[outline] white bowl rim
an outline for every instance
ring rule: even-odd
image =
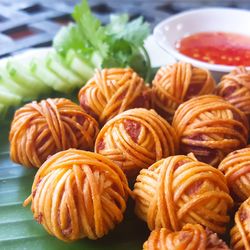
[[[179,61],[185,61],[190,63],[198,67],[205,68],[217,72],[229,72],[236,68],[238,66],[232,66],[217,64],[212,64],[200,61],[184,55],[177,50],[175,49],[167,43],[163,43],[161,39],[159,39],[159,36],[162,30],[162,27],[166,25],[169,22],[180,18],[186,15],[194,14],[198,12],[217,11],[227,11],[242,12],[246,13],[250,15],[250,10],[232,8],[228,7],[204,7],[206,8],[200,7],[202,8],[198,8],[190,10],[184,11],[178,14],[176,14],[165,19],[156,25],[153,31],[153,36],[156,42],[160,47],[166,51],[176,59]],[[247,66],[246,69],[250,71],[250,66]]]

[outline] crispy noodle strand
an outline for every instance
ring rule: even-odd
[[[238,67],[228,74],[223,76],[221,81],[218,85],[216,89],[216,94],[222,97],[238,108],[242,111],[247,115],[249,122],[250,120],[250,71],[247,71],[247,69],[243,67]]]
[[[169,121],[172,121],[173,116],[176,110],[180,104],[194,97],[199,95],[210,94],[214,91],[215,86],[215,82],[211,74],[208,70],[195,67],[188,63],[183,62],[179,62],[174,64],[165,66],[160,68],[154,78],[153,83],[153,101],[156,111],[166,119]]]
[[[126,207],[126,202],[129,190],[126,178],[120,168],[111,161],[101,155],[90,152],[73,149],[69,149],[58,153],[49,158],[41,167],[36,174],[32,187],[32,194],[25,200],[24,205],[25,206],[32,202],[31,209],[36,220],[51,234],[64,241],[71,241],[86,237],[92,239],[96,239],[105,235],[119,223],[123,220],[123,213]]]
[[[201,225],[197,224],[187,224],[183,226],[182,231],[172,232],[165,228],[157,229],[152,231],[148,239],[143,246],[143,250],[229,250],[228,246],[222,240],[218,238],[217,234],[209,230],[205,230]]]
[[[128,176],[132,176],[137,175],[140,169],[148,167],[156,161],[168,156],[173,155],[178,152],[178,147],[177,138],[174,130],[168,123],[168,122],[161,117],[153,110],[148,110],[140,108],[128,110],[118,115],[105,124],[105,125],[101,130],[97,138],[95,145],[95,152],[99,153],[109,158],[118,164]]]
[[[207,164],[195,160],[187,156],[181,155],[168,157],[159,161],[146,169],[141,170],[136,180],[134,188],[134,195],[136,203],[135,211],[139,218],[146,221],[150,230],[164,228],[175,231],[179,230],[187,223],[198,223],[208,228],[217,233],[221,233],[225,232],[226,225],[229,221],[228,210],[232,205],[233,201],[229,194],[225,178],[220,171]]]
[[[239,150],[238,150],[231,153],[221,162],[218,168],[224,173],[228,184],[228,186],[232,194],[236,201],[240,201],[242,202],[247,199],[250,195],[250,148],[244,148]]]
[[[57,152],[70,148],[75,148],[87,150],[93,150],[95,139],[99,131],[98,124],[95,119],[90,116],[79,106],[69,100],[62,98],[58,99],[50,99],[44,100],[39,103],[35,101],[24,106],[16,111],[11,127],[9,138],[10,144],[10,156],[13,161],[29,167],[40,167],[47,157]]]
[[[248,122],[244,113],[220,97],[212,95],[205,95],[194,98],[180,105],[174,116],[173,123],[173,127],[175,128],[180,141],[180,149],[182,153],[186,154],[190,152],[193,152],[196,158],[201,161],[202,161],[217,167],[221,160],[229,153],[235,150],[246,146],[248,137]]]
[[[112,68],[110,69],[96,70],[94,77],[88,81],[86,85],[80,90],[78,97],[80,103],[84,110],[90,114],[98,120],[102,125],[108,120],[120,113],[128,109],[141,107],[146,108],[150,108],[150,99],[149,97],[150,93],[149,89],[145,84],[143,79],[135,72],[130,68]]]
[[[231,237],[231,245],[233,250],[250,250],[250,197],[245,201],[243,202],[238,210],[235,215],[235,226],[232,228],[230,233]]]

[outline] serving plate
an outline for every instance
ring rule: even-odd
[[[142,249],[142,245],[148,236],[149,232],[145,223],[137,219],[133,211],[133,203],[130,199],[128,206],[123,222],[115,228],[116,229],[100,240],[92,241],[87,239],[83,239],[72,243],[65,243],[49,235],[33,218],[29,207],[24,208],[22,204],[25,199],[30,193],[31,187],[36,169],[28,169],[12,162],[9,158],[9,149],[8,136],[10,124],[12,118],[10,114],[5,120],[0,122],[0,213],[0,249],[3,250],[56,250],[77,250],[81,249],[86,250],[126,250],[130,249],[136,250]],[[146,42],[146,46],[152,61],[153,66],[156,67],[167,63],[171,63],[175,60],[159,48],[151,37]],[[51,48],[37,49],[29,50],[24,53],[16,55],[23,63],[28,63],[29,59],[33,57],[41,57],[46,55]],[[0,61],[0,66],[5,64],[10,58],[5,58]],[[71,99],[76,99],[73,95]],[[161,60],[158,59],[161,54]]]

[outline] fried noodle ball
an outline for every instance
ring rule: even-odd
[[[235,150],[246,146],[248,137],[248,122],[245,114],[222,98],[214,95],[206,95],[194,98],[180,105],[174,116],[173,125],[176,131],[180,141],[180,149],[183,154],[193,153],[197,159],[216,167],[224,157],[229,153]]]
[[[178,144],[176,135],[174,130],[168,123],[168,122],[161,117],[153,110],[148,110],[140,108],[128,110],[118,115],[105,124],[101,130],[96,140],[95,147],[95,152],[102,154],[117,163],[127,175],[129,177],[133,177],[138,173],[140,169],[148,167],[156,161],[164,157],[175,154],[178,150]]]
[[[245,201],[243,202],[238,210],[235,215],[235,226],[232,228],[230,233],[231,237],[231,245],[233,250],[250,250],[250,197]]]
[[[87,150],[93,150],[95,139],[99,131],[98,124],[96,120],[83,111],[81,107],[67,99],[61,98],[57,99],[51,99],[43,100],[39,103],[35,101],[31,103],[27,104],[16,111],[12,122],[9,136],[10,146],[10,156],[13,161],[28,167],[40,167],[47,157],[59,151],[68,149],[69,148],[75,148]]]
[[[85,111],[97,119],[101,124],[105,124],[105,122],[120,113],[124,111],[129,109],[142,107],[143,108],[150,108],[150,93],[149,89],[145,84],[143,79],[135,72],[130,68],[112,68],[110,69],[97,70],[93,78],[89,80],[85,86],[80,90],[78,96],[80,104]]]
[[[250,195],[250,148],[244,148],[230,153],[220,164],[218,168],[224,173],[228,184],[228,186],[232,194],[236,201],[240,201],[242,202],[247,199]]]
[[[222,97],[226,100],[228,101],[243,112],[245,113],[249,121],[250,121],[250,71],[243,67],[238,67],[228,74],[223,76],[221,81],[218,85],[216,89],[216,94]]]
[[[205,230],[201,225],[197,224],[187,224],[183,226],[182,231],[172,232],[165,228],[157,229],[152,231],[148,239],[143,246],[143,250],[230,250],[224,241],[218,238],[217,234],[207,229]]]
[[[180,230],[187,223],[200,224],[217,233],[225,233],[226,225],[230,219],[227,214],[228,209],[232,207],[233,201],[229,194],[229,192],[224,175],[217,169],[207,164],[203,163],[184,155],[172,156],[158,161],[147,169],[143,169],[137,177],[134,189],[134,195],[136,204],[135,211],[139,218],[146,221],[150,230],[162,228],[166,228],[170,230],[176,231]]]
[[[156,111],[163,117],[169,121],[172,121],[173,116],[176,110],[180,104],[196,96],[207,94],[211,94],[215,88],[215,82],[211,74],[208,70],[195,67],[188,63],[183,62],[179,62],[172,65],[168,65],[159,69],[154,78],[153,83],[153,101]]]
[[[52,235],[64,241],[72,241],[86,237],[93,239],[100,238],[105,235],[123,220],[123,213],[126,207],[126,202],[129,191],[130,192],[126,178],[124,174],[118,166],[108,159],[98,154],[90,152],[72,149],[58,153],[49,158],[41,167],[36,174],[32,187],[32,195],[29,196],[24,203],[25,207],[30,202],[32,202],[31,209],[36,220]]]

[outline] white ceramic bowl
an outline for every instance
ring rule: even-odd
[[[176,42],[182,38],[191,34],[199,32],[221,31],[222,32],[231,32],[250,36],[250,11],[230,8],[203,8],[180,13],[164,20],[157,25],[154,30],[153,35],[157,43],[165,50],[176,59],[188,62],[198,67],[209,69],[217,80],[224,74],[230,72],[235,66],[230,66],[206,63],[186,56],[180,53],[175,47]],[[248,67],[249,71],[250,67]]]

